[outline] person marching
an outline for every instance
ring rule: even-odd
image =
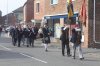
[[[18,47],[20,47],[21,42],[23,34],[23,32],[20,24],[17,29],[17,37],[18,43]]]
[[[27,46],[28,48],[30,43],[29,42],[29,37],[30,29],[29,25],[26,25],[23,29],[23,33],[25,42],[23,42],[27,44]]]
[[[38,32],[38,28],[35,24],[34,26],[34,31],[35,37],[34,35],[35,39],[37,39]]]
[[[30,46],[34,47],[34,40],[35,38],[34,27],[31,27],[29,33],[29,40]]]
[[[43,41],[46,53],[48,50],[47,51],[48,46],[48,43],[50,43],[50,35],[49,26],[48,28],[47,24],[45,24],[42,30],[43,30]]]
[[[62,55],[65,56],[65,46],[67,50],[67,56],[71,56],[70,53],[69,40],[69,28],[65,25],[66,26],[62,27],[61,31],[62,33],[60,37],[61,42],[62,46]]]
[[[79,28],[75,28],[77,29],[73,28],[72,31],[72,36],[70,41],[71,41],[73,45],[71,46],[73,46],[72,55],[73,59],[75,59],[76,51],[77,48],[78,50],[80,60],[83,60],[84,59],[81,46],[81,37],[82,39],[81,33],[81,29]]]
[[[10,34],[12,38],[12,43],[15,47],[16,46],[17,40],[17,26],[13,27],[12,27],[10,31]]]

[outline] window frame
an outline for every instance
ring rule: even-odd
[[[53,5],[57,5],[58,4],[58,0],[53,1],[55,0],[50,0],[50,4]]]
[[[39,13],[40,11],[40,3],[38,1],[36,4],[36,13]]]

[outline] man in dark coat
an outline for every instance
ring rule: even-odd
[[[16,46],[17,40],[17,27],[15,25],[15,27],[10,29],[10,34],[12,38],[12,43],[15,47]]]
[[[28,26],[24,28],[23,31],[24,41],[26,40],[27,47],[29,47],[29,35],[30,31]],[[24,43],[25,43],[26,42],[24,42]]]
[[[34,27],[30,28],[29,35],[29,42],[30,46],[34,47],[34,38],[35,40],[34,28],[32,28]]]
[[[35,40],[38,33],[38,28],[35,24],[34,28]]]
[[[21,42],[23,34],[22,28],[20,27],[18,27],[17,32],[17,37],[18,43],[18,47],[20,47]]]
[[[63,27],[61,31],[62,31],[62,33],[60,39],[62,43],[62,55],[65,56],[65,46],[67,50],[67,56],[71,56],[70,53],[69,40],[69,28],[65,26],[66,27]]]

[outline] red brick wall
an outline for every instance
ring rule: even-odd
[[[35,0],[34,3],[34,19],[39,20],[41,20],[44,16],[45,10],[44,6],[45,2],[43,2],[47,0]],[[36,3],[40,3],[40,11],[38,12],[36,12]]]
[[[27,22],[31,22],[31,19],[34,19],[34,0],[27,0],[26,4],[24,6],[24,21]]]
[[[46,12],[46,15],[50,15],[59,14],[67,13],[67,4],[66,0],[58,0],[58,4],[54,5],[52,5],[50,4],[50,0],[46,0],[46,4],[45,8]],[[75,0],[77,1],[73,1],[74,10],[75,12],[79,12],[79,11],[81,7],[80,5],[82,4],[82,0]]]
[[[51,4],[50,0],[46,0],[46,1],[45,5],[46,3],[45,10],[46,10],[45,14],[47,15],[51,15],[58,14],[67,13],[66,2],[66,0],[58,0],[58,4],[54,5],[51,5]]]
[[[16,18],[12,12],[10,15],[9,13],[8,19],[9,25],[15,25],[17,20],[16,19]]]
[[[15,25],[17,21],[16,22],[16,18],[13,13],[9,13],[8,16],[8,20],[7,24],[8,26]],[[7,20],[7,15],[6,15],[2,17],[2,22],[4,26],[5,24],[5,20]]]

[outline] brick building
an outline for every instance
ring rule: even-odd
[[[88,27],[88,35],[89,39],[88,37],[88,43],[89,45],[87,46],[92,47],[96,48],[94,47],[99,48],[100,48],[100,17],[99,19],[100,13],[100,0],[89,0],[88,3],[89,3],[88,7],[89,5],[88,12],[89,12],[88,15],[88,25],[87,23]]]
[[[15,13],[10,13],[2,17],[3,19],[3,27],[6,27],[11,26],[16,24],[16,18],[14,14]]]
[[[24,19],[24,21],[26,24],[29,23],[27,24],[31,23],[31,20],[34,19],[34,0],[27,0],[23,7]]]
[[[34,19],[36,20],[40,20],[44,17],[45,13],[45,7],[43,6],[45,6],[44,2],[46,1],[44,0],[34,0]]]
[[[8,13],[8,14],[3,16],[2,18],[3,22],[2,21],[3,27],[13,26],[23,21],[23,7],[20,7],[10,13]]]
[[[67,13],[67,9],[66,4],[67,4],[66,0],[35,0],[34,5],[35,6],[34,9],[34,13],[35,19],[42,19],[44,17],[47,21],[48,25],[53,29],[54,35],[53,33],[54,37],[59,38],[60,32],[60,30],[58,29],[61,29],[57,27],[59,27],[63,26],[64,23],[67,23],[68,19],[67,21],[68,16]],[[100,1],[98,0],[86,0],[87,19],[86,26],[82,25],[83,33],[82,33],[84,37],[84,41],[83,46],[86,47],[99,47],[100,49],[100,33],[99,29],[100,23],[99,24],[100,18],[97,16],[100,16],[99,11],[100,11],[99,7],[100,9]],[[74,10],[74,20],[76,23],[77,19],[77,18],[79,14],[81,8],[82,2],[84,0],[73,0]],[[96,2],[95,5],[96,11],[94,11],[94,2]],[[36,9],[39,8],[38,11],[39,9],[39,13],[36,13]],[[94,12],[96,13],[95,16],[96,16],[94,21],[93,15],[94,17]],[[59,34],[58,36],[55,34]],[[57,31],[56,28],[58,28]],[[37,3],[37,7],[36,5]]]
[[[40,20],[41,23],[43,17],[44,18],[45,18],[49,26],[49,28],[50,26],[53,32],[53,37],[55,38],[59,38],[60,36],[60,31],[61,27],[65,24],[63,23],[69,23],[67,17],[68,19],[67,6],[67,0],[34,0],[33,9],[34,7],[34,12],[30,14],[33,15],[34,18],[30,17],[35,20]],[[82,34],[84,37],[84,41],[83,46],[86,47],[99,47],[100,49],[100,33],[99,29],[100,23],[99,24],[100,18],[97,16],[100,16],[99,11],[100,13],[100,0],[86,0],[86,9],[87,15],[86,26],[82,25]],[[78,19],[77,18],[80,12],[81,7],[82,3],[83,0],[71,0],[73,1],[74,11],[74,24],[76,23]],[[28,10],[29,13],[31,9],[29,9],[25,10],[27,7],[27,5],[24,5],[24,10],[26,11]],[[28,20],[28,16],[26,15],[26,16],[24,15],[25,18],[23,19]],[[94,2],[95,4],[95,8],[94,7]],[[96,15],[95,16],[95,17],[92,16]],[[26,14],[25,12],[23,13]],[[97,9],[95,10],[93,9]]]

